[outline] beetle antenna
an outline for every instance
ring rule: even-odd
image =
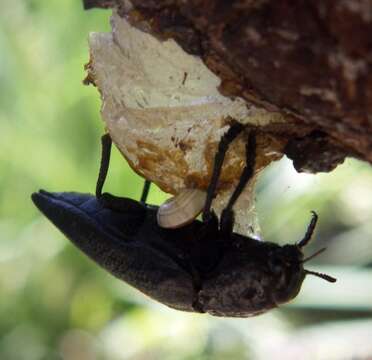
[[[332,283],[336,282],[337,279],[329,275],[322,273],[312,271],[308,270],[305,269],[305,273],[308,274],[316,276],[325,280]],[[304,263],[310,260],[324,252],[326,249],[327,248],[323,248],[317,251],[313,254],[306,258],[301,261],[300,263]]]
[[[316,226],[316,224],[318,220],[318,216],[316,212],[315,211],[311,211],[312,215],[312,218],[309,224],[306,232],[304,237],[301,241],[297,243],[297,246],[301,248],[307,245],[311,239],[313,233]]]
[[[319,250],[313,254],[306,258],[301,261],[300,262],[300,263],[304,263],[310,260],[324,252],[326,249],[327,248],[323,248]]]
[[[329,275],[322,273],[320,273],[308,270],[305,269],[305,273],[311,275],[318,276],[316,277],[322,278],[322,279],[327,281],[333,283],[337,281],[337,279]]]

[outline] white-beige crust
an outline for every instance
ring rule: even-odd
[[[160,41],[151,35],[134,28],[123,18],[114,13],[112,20],[112,33],[92,33],[89,38],[91,58],[88,66],[89,78],[99,89],[102,99],[102,116],[108,131],[114,142],[134,170],[139,174],[155,183],[163,190],[174,195],[188,189],[206,190],[211,175],[214,158],[220,138],[229,128],[231,120],[258,127],[286,121],[280,114],[259,109],[239,98],[231,99],[223,96],[217,91],[221,80],[207,68],[200,58],[187,54],[172,40]],[[227,155],[221,176],[218,195],[213,205],[217,212],[221,211],[228,197],[238,180],[245,163],[244,153],[246,137],[244,132],[232,145]],[[251,224],[255,232],[258,225],[255,216],[253,194],[255,178],[241,196],[236,206],[237,231],[246,234],[252,233]],[[258,155],[256,174],[272,161],[281,157],[282,144],[266,134],[258,139]]]

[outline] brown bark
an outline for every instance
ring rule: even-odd
[[[132,22],[139,27],[144,19],[153,32],[164,38],[173,37],[187,52],[201,56],[209,68],[220,76],[222,82],[220,90],[224,94],[241,96],[269,110],[278,110],[294,118],[297,127],[306,129],[306,136],[288,135],[287,154],[293,158],[299,170],[328,171],[335,167],[345,155],[357,157],[372,162],[372,0],[300,0],[295,2],[287,0],[236,0],[232,1],[216,0],[132,0],[135,10],[127,14]],[[86,4],[106,7],[114,1],[86,0]],[[116,0],[118,7],[122,6],[121,0]]]

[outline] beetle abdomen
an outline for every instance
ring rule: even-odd
[[[93,195],[74,193],[49,193],[45,191],[33,194],[32,198],[36,206],[85,254],[110,273],[131,285],[150,297],[173,308],[186,311],[194,311],[192,304],[194,300],[194,290],[191,276],[169,257],[161,253],[147,242],[140,230],[149,210],[146,206],[128,199],[128,212],[116,212],[102,206]],[[153,240],[156,234],[146,234]],[[155,217],[155,213],[150,215]]]

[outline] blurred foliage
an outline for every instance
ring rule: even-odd
[[[279,243],[294,242],[302,237],[312,210],[318,211],[321,220],[309,253],[327,244],[329,250],[307,266],[338,276],[339,282],[332,285],[315,278],[306,280],[301,294],[295,301],[284,308],[254,319],[218,319],[207,316],[177,312],[155,303],[102,271],[80,253],[49,223],[36,211],[30,200],[30,194],[40,188],[89,192],[94,191],[100,149],[99,140],[104,128],[99,116],[100,100],[96,88],[83,86],[84,71],[83,66],[88,60],[87,36],[90,31],[109,31],[109,11],[101,10],[83,11],[80,1],[2,0],[0,18],[0,359],[8,360],[71,359],[188,359],[335,359],[356,357],[362,359],[372,356],[370,337],[372,333],[372,235],[372,171],[368,165],[351,159],[331,174],[314,175],[296,174],[288,161],[283,160],[269,168],[260,181],[257,195],[259,215],[263,237]],[[143,181],[132,172],[118,152],[114,151],[107,187],[114,193],[138,199]],[[158,203],[166,197],[153,187],[149,202]]]

